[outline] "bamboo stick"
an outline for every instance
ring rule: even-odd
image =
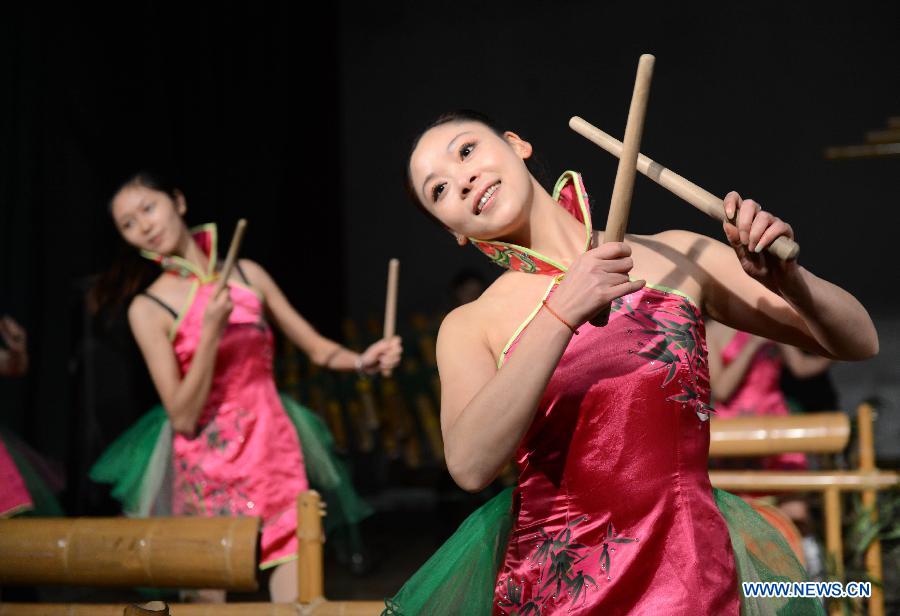
[[[393,257],[389,262],[384,321],[383,334],[383,339],[390,339],[395,335],[396,329],[396,314],[399,272],[399,260]],[[392,370],[383,370],[382,375],[386,377],[391,377]]]
[[[215,290],[214,295],[218,295],[227,286],[227,282],[230,276],[236,262],[239,250],[247,224],[247,220],[242,218],[238,222],[225,260],[220,279]]]
[[[685,201],[711,217],[721,221],[725,221],[724,201],[711,193],[642,154],[638,156],[637,170]],[[620,156],[622,151],[622,143],[576,115],[570,119],[569,125],[573,130],[615,156]],[[782,236],[776,239],[766,250],[783,260],[795,258],[799,252],[799,247],[794,241]]]

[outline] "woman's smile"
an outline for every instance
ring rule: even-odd
[[[498,179],[498,181],[488,186],[481,194],[479,199],[474,202],[473,211],[475,215],[480,215],[494,203],[496,193],[499,191],[501,182]]]

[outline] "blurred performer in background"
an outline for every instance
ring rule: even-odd
[[[162,403],[117,441],[91,469],[94,480],[116,484],[113,492],[129,515],[173,512],[177,515],[255,515],[262,518],[261,569],[274,568],[269,583],[271,599],[279,603],[297,599],[296,496],[311,485],[325,492],[331,522],[355,523],[370,511],[351,488],[347,472],[331,452],[331,436],[317,416],[291,399],[278,394],[273,377],[273,337],[270,320],[316,364],[334,370],[373,374],[398,365],[402,348],[398,337],[378,341],[359,355],[320,335],[290,304],[273,279],[258,264],[242,258],[222,293],[215,294],[220,276],[216,226],[209,224],[190,230],[184,220],[188,205],[182,191],[143,171],[128,179],[111,198],[110,213],[123,240],[163,269],[145,289],[137,280],[136,268],[116,268],[95,288],[96,303],[129,299],[128,319]],[[223,600],[221,593],[208,592],[200,599]]]

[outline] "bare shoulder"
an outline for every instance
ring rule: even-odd
[[[177,311],[182,308],[191,293],[192,281],[181,277],[163,274],[154,281],[145,291],[151,294],[164,302]]]
[[[264,290],[268,288],[272,283],[272,279],[269,273],[265,270],[263,266],[252,260],[242,258],[237,260],[237,264],[241,272],[233,271],[229,279],[244,282],[242,274],[247,277],[247,281],[253,288]]]
[[[145,295],[139,294],[131,300],[127,313],[130,326],[135,335],[160,331],[164,332],[174,319],[154,301]],[[157,283],[148,287],[148,291],[160,293],[160,289],[154,289]]]
[[[131,299],[127,312],[129,320],[133,324],[152,315],[153,303],[147,296],[140,294]]]
[[[653,235],[637,236],[629,236],[628,239],[654,255],[666,260],[681,268],[705,275],[708,268],[712,265],[720,264],[723,259],[733,259],[733,249],[722,241],[695,232],[684,230],[667,230]]]
[[[464,339],[468,347],[472,341],[478,341],[480,345],[489,350],[490,345],[487,333],[492,323],[496,322],[498,314],[502,313],[503,307],[515,285],[510,279],[514,277],[507,273],[498,277],[476,300],[453,309],[444,319],[440,327],[437,343],[439,353],[442,347],[456,346],[455,342]]]
[[[727,246],[709,237],[686,230],[669,230],[651,235],[627,235],[626,240],[632,247],[635,266],[631,277],[645,279],[651,286],[656,285],[679,290],[698,302],[698,306],[702,306],[704,291],[709,281],[710,273],[707,265],[711,260],[725,258],[722,249],[728,250]]]
[[[255,277],[269,276],[268,272],[258,263],[249,259],[242,258],[238,259],[238,263],[247,276],[253,281]]]
[[[722,243],[707,236],[690,231],[679,229],[674,229],[647,236],[635,236],[648,240],[658,249],[665,247],[669,255],[678,255],[688,259],[695,260],[702,254],[714,249],[715,245]]]
[[[446,408],[455,407],[451,402],[447,407],[448,401],[471,398],[484,381],[496,372],[496,365],[486,328],[490,326],[485,317],[487,305],[479,299],[455,308],[444,318],[439,331],[436,344],[436,356],[442,387],[442,421],[446,420]]]
[[[439,329],[437,342],[438,348],[459,337],[463,337],[471,339],[476,330],[480,327],[480,312],[478,304],[478,299],[476,301],[459,306],[448,313],[444,318]]]

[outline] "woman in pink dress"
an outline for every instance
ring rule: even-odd
[[[483,536],[490,517],[477,512],[459,532],[479,535],[471,554],[486,561],[497,555],[496,570],[485,585],[460,545],[440,552],[422,569],[445,577],[439,584],[416,577],[388,604],[387,614],[737,614],[740,609],[735,532],[719,513],[727,496],[712,492],[707,471],[710,406],[703,315],[833,357],[859,360],[877,353],[877,335],[867,312],[849,293],[813,275],[795,261],[781,262],[762,250],[779,236],[793,237],[790,226],[732,191],[724,201],[726,244],[686,231],[667,231],[649,236],[627,235],[624,242],[603,243],[603,232],[592,228],[587,194],[578,173],[565,172],[550,195],[525,167],[533,146],[514,133],[497,131],[484,117],[465,111],[441,117],[415,141],[408,167],[409,188],[419,206],[462,244],[471,243],[507,270],[477,300],[451,311],[442,324],[436,346],[442,392],[441,417],[447,467],[458,484],[471,492],[487,487],[511,458],[520,470],[505,537],[502,522],[493,538]],[[609,324],[597,327],[588,321],[609,309]],[[770,607],[788,602],[770,599]]]
[[[271,600],[280,602],[296,600],[296,495],[309,487],[299,437],[281,402],[272,376],[273,338],[267,316],[316,364],[335,370],[358,371],[369,374],[398,365],[401,349],[399,338],[380,340],[359,355],[320,335],[291,305],[263,267],[242,258],[222,293],[215,293],[219,280],[216,227],[210,224],[190,231],[183,220],[187,207],[183,193],[141,172],[120,187],[111,202],[111,212],[116,226],[124,240],[161,265],[163,273],[143,292],[135,296],[128,309],[129,322],[175,434],[171,444],[174,466],[173,513],[181,515],[253,515],[261,517],[262,538],[261,567],[275,567],[270,580]]]

